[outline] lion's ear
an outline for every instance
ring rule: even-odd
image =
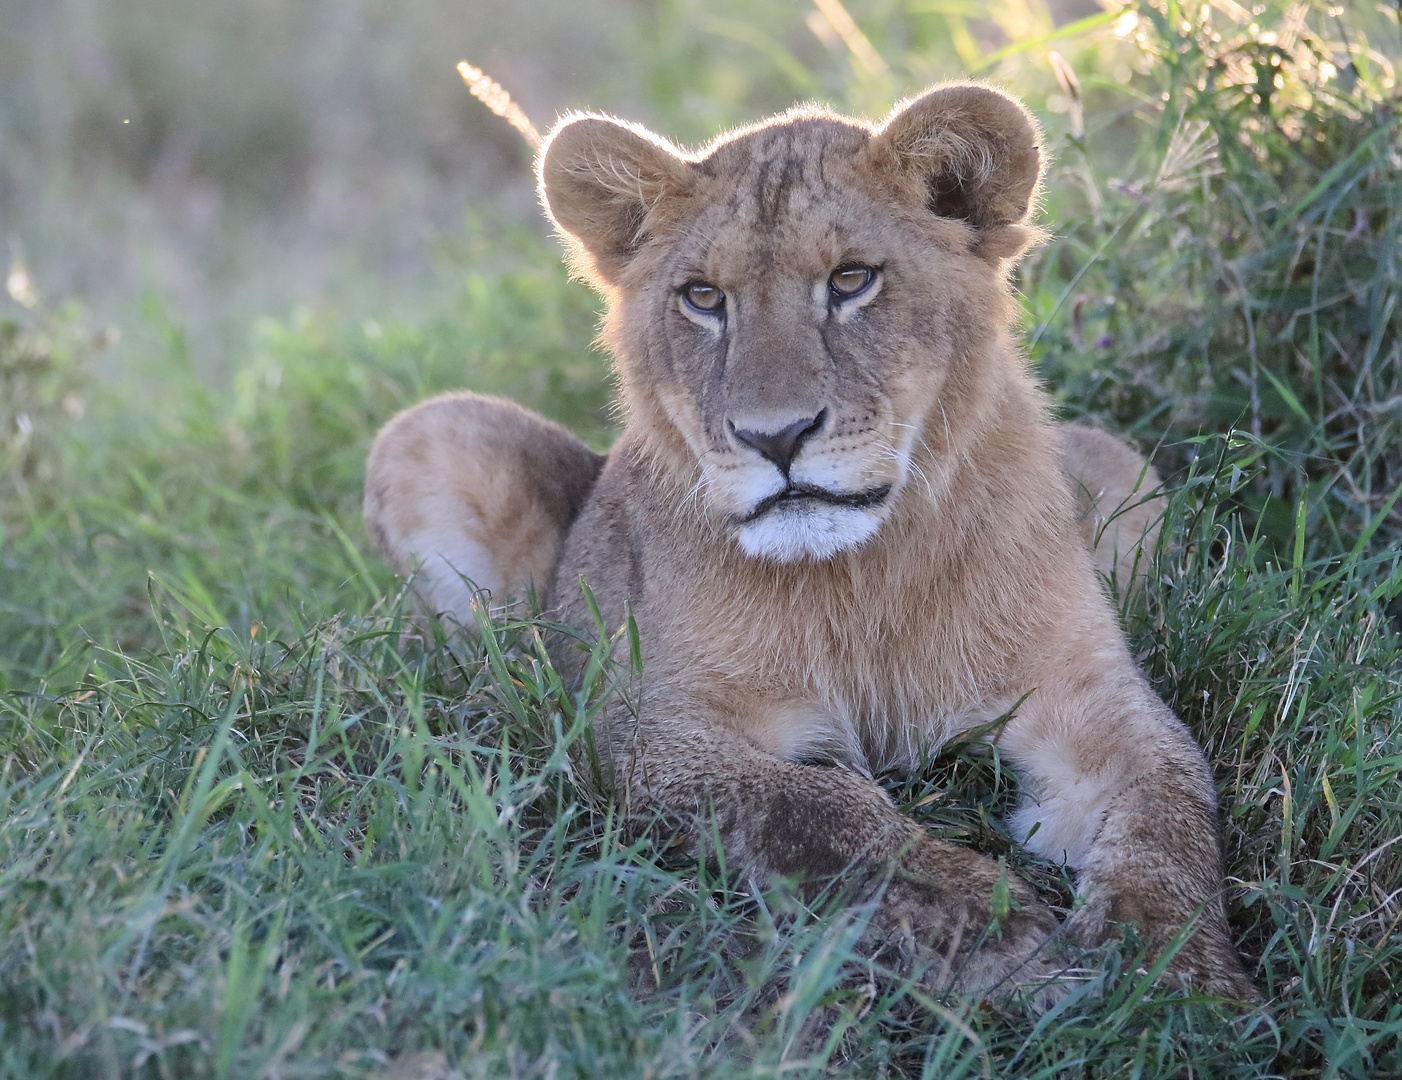
[[[586,267],[607,282],[613,283],[643,239],[655,228],[674,199],[686,193],[692,178],[691,167],[666,141],[640,127],[605,117],[578,114],[561,119],[542,145],[537,170],[541,197],[548,213],[560,230],[577,243],[586,257]]]
[[[872,138],[870,153],[875,164],[910,180],[935,215],[959,219],[989,234],[983,242],[996,249],[1012,237],[1000,238],[990,235],[1025,221],[1039,185],[1041,166],[1038,125],[1025,107],[1004,93],[985,86],[965,84],[937,88],[899,105]]]

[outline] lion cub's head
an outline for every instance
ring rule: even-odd
[[[542,196],[554,221],[573,243],[578,264],[610,299],[606,336],[615,353],[632,418],[661,460],[690,468],[702,497],[748,554],[785,561],[830,557],[875,535],[910,480],[918,447],[930,458],[946,448],[951,414],[968,414],[1006,323],[1005,260],[1023,251],[1033,232],[1023,226],[1039,181],[1040,159],[1035,124],[1020,104],[986,86],[958,85],[933,90],[899,108],[879,127],[806,107],[724,137],[697,153],[686,154],[641,128],[599,116],[567,116],[543,146],[539,168]]]

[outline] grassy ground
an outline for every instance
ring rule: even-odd
[[[583,762],[590,717],[613,683],[606,668],[579,692],[554,682],[534,621],[488,625],[457,653],[407,627],[398,583],[370,553],[357,524],[362,457],[377,425],[424,394],[462,385],[508,394],[569,423],[601,447],[610,440],[605,360],[590,349],[596,302],[531,230],[479,221],[439,248],[427,300],[412,310],[325,304],[257,322],[212,379],[180,306],[149,297],[123,344],[95,334],[82,310],[44,300],[44,279],[11,275],[0,353],[0,1069],[4,1077],[472,1076],[1375,1077],[1402,1073],[1402,641],[1399,550],[1402,172],[1391,105],[1396,19],[1266,11],[1253,29],[1223,5],[1205,28],[1145,6],[1057,44],[1067,67],[1000,68],[1040,105],[1060,159],[1046,201],[1059,238],[1034,256],[1020,280],[1034,356],[1066,409],[1136,433],[1173,477],[1172,537],[1127,628],[1157,688],[1195,730],[1218,771],[1233,927],[1270,1006],[1250,1014],[1154,984],[1130,944],[1090,959],[1091,975],[1048,1015],[929,999],[862,959],[856,914],[819,912],[623,834]],[[838,39],[831,68],[816,67],[778,25],[720,5],[712,31],[757,39],[777,75],[862,105],[928,76],[932,64],[998,45],[961,8],[906,5],[862,20],[889,69],[865,69]],[[1071,902],[1064,872],[1012,849],[1000,821],[1016,790],[994,753],[959,745],[914,777],[885,777],[894,797],[938,833],[1006,858],[1054,903]],[[122,381],[100,377],[103,349],[121,352]]]

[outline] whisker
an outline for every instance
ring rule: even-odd
[[[887,443],[881,445],[880,460],[889,460],[898,465],[902,470],[912,473],[919,478],[926,488],[928,496],[933,499],[935,495],[931,481],[923,468],[912,456],[903,454],[895,447]],[[909,427],[909,425],[895,425],[903,427]]]
[[[936,456],[925,440],[919,429],[912,425],[897,423],[893,423],[892,426],[897,427],[906,428],[912,431],[916,432],[916,440],[919,444],[932,459]],[[941,412],[944,417],[944,424],[946,431],[947,439],[949,435],[947,415],[944,415],[944,411],[941,407]]]
[[[698,476],[697,480],[678,505],[679,510],[685,509],[693,500],[696,500],[702,490],[709,484],[710,480],[706,473],[703,470]]]

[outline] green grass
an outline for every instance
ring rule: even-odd
[[[1088,958],[1086,978],[1048,1014],[928,998],[858,947],[862,914],[751,886],[625,829],[589,766],[589,720],[622,674],[600,665],[584,690],[562,688],[541,653],[538,619],[486,625],[455,649],[408,621],[401,586],[369,549],[357,520],[368,440],[397,408],[463,384],[512,396],[569,424],[600,448],[611,439],[605,359],[591,349],[597,301],[531,231],[476,219],[440,250],[421,304],[322,304],[280,319],[251,313],[222,383],[203,368],[189,313],[151,293],[132,314],[115,365],[79,307],[11,304],[0,316],[0,1077],[481,1076],[1370,1077],[1402,1074],[1402,564],[1399,262],[1402,177],[1383,59],[1397,58],[1396,20],[1340,22],[1314,8],[1289,49],[1263,39],[1286,25],[1273,7],[1254,31],[1216,15],[1219,41],[1141,6],[1141,42],[1115,35],[1116,21],[1057,42],[1080,85],[1057,86],[1039,44],[997,67],[1043,110],[1058,161],[1045,201],[1058,234],[1019,277],[1032,353],[1067,414],[1097,417],[1139,436],[1172,478],[1171,536],[1126,627],[1149,676],[1206,747],[1220,785],[1231,924],[1270,1005],[1247,1013],[1155,983],[1130,941]],[[683,74],[704,70],[715,109],[806,91],[873,102],[995,38],[958,5],[851,6],[891,70],[855,71],[840,49],[826,68],[798,46],[802,14],[755,13],[738,1],[639,23]],[[897,801],[937,833],[1004,859],[1055,904],[1071,902],[1066,873],[1013,848],[1000,822],[1016,791],[994,750],[948,746],[917,775],[883,777]],[[730,80],[691,20],[750,55],[751,94]],[[684,91],[651,68],[630,72],[688,135]],[[1262,96],[1238,61],[1281,49],[1283,86]],[[1357,62],[1321,82],[1300,58],[1351,39]]]
[[[150,588],[162,641],[146,649],[89,649],[65,683],[12,692],[3,699],[0,852],[0,1069],[13,1076],[373,1075],[391,1059],[433,1066],[432,1050],[465,1075],[823,1075],[826,1067],[868,1076],[885,1062],[900,1076],[1176,1075],[1186,1061],[1202,1075],[1385,1075],[1402,1070],[1402,1010],[1393,991],[1402,951],[1396,891],[1401,884],[1402,644],[1378,609],[1402,584],[1396,552],[1275,567],[1223,509],[1251,473],[1251,448],[1201,445],[1202,470],[1177,498],[1184,543],[1165,562],[1131,631],[1155,682],[1208,747],[1223,787],[1233,923],[1273,1007],[1250,1016],[1153,986],[1111,950],[1091,980],[1045,1017],[927,999],[862,959],[851,918],[814,919],[782,891],[766,896],[622,834],[578,749],[609,678],[571,694],[554,681],[533,621],[501,625],[457,654],[405,630],[399,598],[301,626],[276,638],[266,626],[208,628],[206,601],[160,581]],[[950,748],[919,777],[888,779],[894,796],[941,834],[1008,858],[1054,901],[1068,901],[1063,873],[1011,850],[997,818],[1011,802],[1011,779],[985,750]]]

